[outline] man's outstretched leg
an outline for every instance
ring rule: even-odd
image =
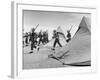
[[[51,50],[55,50],[55,47],[57,42],[56,38],[53,45],[53,49]]]
[[[59,40],[57,40],[58,45],[61,47],[62,47],[61,42],[60,44]]]
[[[31,52],[29,53],[33,53],[33,43],[31,43]]]

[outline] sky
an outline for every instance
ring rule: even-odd
[[[23,12],[23,21],[24,19],[23,23],[24,33],[27,32],[31,31],[32,28],[35,28],[39,23],[38,29],[37,27],[36,32],[39,32],[41,30],[43,31],[48,30],[49,36],[50,34],[49,39],[51,39],[52,33],[53,30],[58,28],[60,26],[63,31],[63,32],[66,36],[67,32],[67,29],[68,31],[71,27],[72,25],[72,29],[71,32],[72,30],[72,35],[74,35],[75,31],[75,29],[76,31],[78,27],[83,16],[85,16],[87,19],[88,26],[91,26],[91,14],[76,13],[62,12],[43,11],[26,10],[25,10]]]

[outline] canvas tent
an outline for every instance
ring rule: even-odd
[[[77,63],[81,62],[90,61],[91,59],[91,37],[90,32],[91,34],[90,25],[89,27],[85,20],[87,18],[83,17],[82,18],[82,19],[79,25],[79,27],[75,34],[71,40],[67,45],[62,48],[63,49],[59,51],[63,51],[63,53],[57,53],[56,56],[58,56],[58,57],[63,55],[65,58],[63,59],[66,64],[76,63],[77,61]],[[67,51],[69,51],[69,56],[66,57],[67,54],[68,56]],[[59,52],[58,50],[60,49],[56,50]]]
[[[66,39],[65,35],[61,27],[59,26],[56,31],[59,33],[59,37],[60,39],[65,41]]]

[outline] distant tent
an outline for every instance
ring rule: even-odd
[[[56,31],[59,32],[63,33],[63,32],[60,26],[59,26]]]
[[[63,46],[67,44],[64,33],[63,32],[63,31],[60,26],[59,26],[56,31],[59,33],[59,37],[61,45]],[[56,39],[52,39],[49,41],[50,42],[43,46],[46,47],[52,47],[54,43],[54,40]],[[57,44],[57,46],[58,46],[58,45]]]
[[[63,38],[66,40],[64,33],[60,26],[59,26],[56,31],[59,33],[60,39],[64,39]]]

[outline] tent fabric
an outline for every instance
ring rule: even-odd
[[[66,41],[66,38],[63,31],[61,27],[59,26],[56,31],[59,33],[59,38],[62,40]]]
[[[91,40],[90,29],[87,25],[84,19],[86,18],[83,17],[80,23],[79,28],[76,32],[72,39],[71,40],[67,45],[62,47],[62,48],[57,50],[57,52],[56,56],[58,57],[64,55],[65,58],[62,60],[67,64],[79,62],[90,61],[91,59]],[[69,51],[69,53],[66,52]],[[59,52],[60,50],[60,54]],[[68,55],[70,56],[67,56]]]
[[[56,31],[62,33],[63,33],[63,31],[60,26],[59,26]]]
[[[79,28],[82,27],[87,28],[85,29],[89,30],[90,33],[91,31],[91,29],[88,25],[86,21],[86,19],[87,18],[83,17],[79,26]]]

